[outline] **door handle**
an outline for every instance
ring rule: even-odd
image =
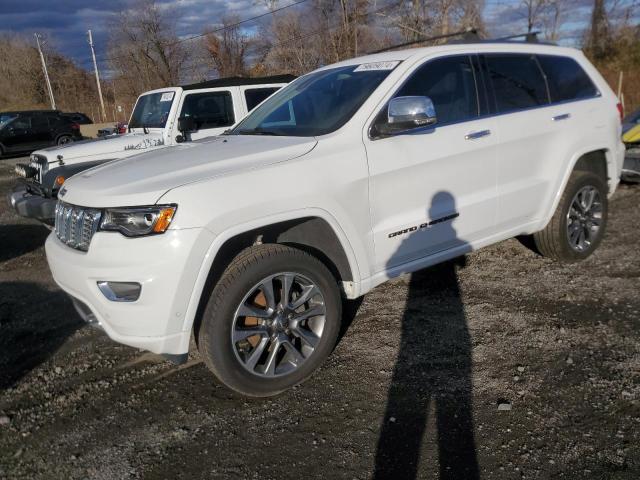
[[[566,113],[564,114],[559,115],[552,117],[553,122],[554,121],[558,121],[565,120],[570,118],[570,114],[569,113]]]
[[[488,136],[491,134],[491,130],[480,130],[482,131],[471,132],[465,135],[465,139],[468,140],[472,140]]]

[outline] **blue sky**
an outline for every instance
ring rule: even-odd
[[[59,51],[74,59],[79,66],[89,69],[91,65],[90,51],[87,43],[86,30],[92,29],[99,62],[104,64],[109,19],[116,12],[133,3],[126,0],[0,0],[0,33],[19,34],[33,38],[33,33],[37,32],[45,35],[50,43]],[[182,14],[177,27],[179,36],[186,37],[201,33],[206,26],[217,26],[224,15],[235,15],[242,20],[267,12],[265,0],[157,0],[163,6],[178,9]],[[499,35],[524,31],[526,24],[519,10],[520,0],[486,0],[485,17],[492,34]],[[590,14],[591,0],[566,0],[577,3],[571,10],[569,21],[564,26],[562,43],[573,44],[578,43]],[[289,5],[297,0],[281,0],[277,6]],[[257,21],[255,25],[247,24],[247,28],[256,27],[259,22],[269,21],[268,17]],[[294,5],[291,10],[303,7]],[[634,0],[622,0],[623,3]],[[99,67],[106,69],[106,64]]]

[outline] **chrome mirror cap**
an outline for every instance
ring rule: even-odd
[[[389,103],[388,110],[388,124],[403,124],[409,126],[417,127],[429,125],[436,123],[437,119],[434,105],[431,99],[425,96],[405,96],[393,98]]]

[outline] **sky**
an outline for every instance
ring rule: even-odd
[[[88,45],[86,31],[91,28],[100,69],[108,69],[105,61],[109,19],[117,12],[132,4],[132,0],[0,0],[0,33],[19,34],[32,39],[35,32],[43,34],[53,48],[72,58],[81,68],[92,69],[91,53]],[[178,36],[184,38],[201,33],[206,26],[217,26],[224,15],[234,15],[241,20],[247,19],[267,12],[266,0],[157,0],[164,7],[179,9],[182,14],[177,26]],[[526,31],[526,24],[519,10],[521,0],[485,0],[485,18],[492,34],[497,36]],[[591,0],[566,0],[575,2],[576,7],[571,9],[570,19],[564,24],[562,43],[577,44],[589,19]],[[261,22],[270,21],[268,16],[245,25],[253,29]],[[300,0],[281,0],[276,4],[280,7],[295,3]],[[303,8],[300,4],[289,9]],[[624,3],[636,0],[620,0]]]

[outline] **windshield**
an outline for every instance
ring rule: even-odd
[[[330,133],[338,129],[348,121],[369,96],[399,62],[379,62],[367,64],[346,66],[315,72],[300,78],[276,93],[257,108],[228,134],[248,135],[318,136]]]
[[[131,117],[129,128],[164,128],[169,115],[169,113],[175,94],[172,90],[168,92],[161,92],[144,95],[139,98]]]
[[[0,128],[2,128],[3,127],[13,119],[16,118],[17,115],[13,114],[0,114]]]

